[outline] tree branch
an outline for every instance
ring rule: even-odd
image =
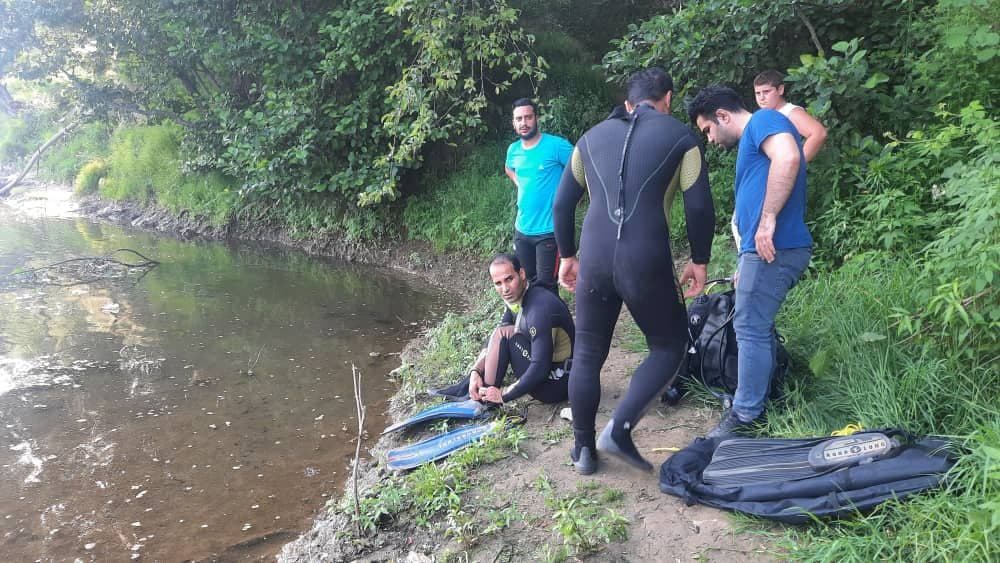
[[[77,126],[81,121],[75,120],[61,129],[44,143],[40,148],[35,151],[28,163],[17,177],[10,181],[0,188],[0,197],[5,196],[12,189],[19,184],[42,155],[49,147]]]
[[[814,27],[801,10],[795,8],[795,12],[806,27],[809,32],[812,41],[817,50],[818,55],[821,57],[825,57],[825,52],[819,40]]]

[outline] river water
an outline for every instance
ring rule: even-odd
[[[445,305],[441,296],[423,284],[386,271],[311,258],[293,251],[209,242],[186,242],[79,219],[27,217],[0,206],[0,556],[4,561],[178,561],[190,559],[247,559],[270,555],[309,526],[312,517],[342,488],[355,448],[356,423],[350,364],[361,370],[371,441],[385,423],[382,412],[394,386],[384,376],[398,364],[401,347]],[[17,273],[72,258],[101,256],[120,248],[131,248],[161,263],[148,271],[111,266],[72,271],[45,270],[28,275]],[[141,262],[137,256],[118,252],[119,261]]]

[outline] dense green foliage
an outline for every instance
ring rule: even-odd
[[[206,3],[187,0],[165,3],[124,0],[62,3],[49,0],[4,0],[0,73],[65,81],[66,92],[87,114],[109,118],[142,116],[159,121],[168,119],[184,127],[182,138],[185,166],[196,170],[219,171],[237,180],[245,195],[271,200],[290,200],[306,192],[328,192],[353,205],[369,205],[396,198],[402,171],[420,166],[423,147],[431,142],[452,140],[478,127],[489,97],[506,90],[514,79],[536,80],[543,75],[539,63],[528,50],[532,40],[517,24],[518,13],[502,0],[458,2],[435,0],[360,0],[332,8],[321,2]]]
[[[657,63],[671,71],[677,85],[675,113],[683,118],[683,99],[705,84],[729,83],[751,100],[753,76],[771,67],[787,73],[789,101],[805,106],[827,126],[830,138],[809,169],[809,220],[815,243],[814,267],[789,299],[779,323],[797,362],[785,408],[771,416],[769,430],[782,435],[825,433],[851,422],[954,435],[968,447],[946,491],[883,507],[865,519],[788,531],[784,541],[792,559],[900,560],[997,559],[1000,524],[1000,428],[997,361],[1000,336],[1000,302],[995,287],[1000,269],[1000,137],[995,106],[1000,88],[1000,5],[994,0],[816,1],[697,0],[667,4],[660,2],[448,2],[441,0],[357,0],[329,8],[318,2],[207,3],[187,0],[168,3],[0,0],[0,73],[52,80],[44,104],[0,121],[0,160],[22,161],[72,110],[103,125],[85,125],[41,164],[47,175],[68,179],[86,162],[102,157],[108,168],[103,182],[97,163],[81,176],[81,185],[115,197],[155,198],[175,208],[249,221],[278,220],[301,237],[336,232],[355,239],[408,236],[442,249],[487,254],[510,247],[514,194],[502,171],[503,147],[511,141],[509,100],[536,92],[542,103],[542,128],[574,139],[603,116],[617,97],[617,84],[632,71]],[[446,319],[425,361],[439,375],[462,366],[490,323],[484,317]],[[710,148],[711,180],[719,220],[712,272],[729,273],[733,258],[727,223],[733,203],[734,155]],[[677,204],[670,215],[675,246],[685,244],[683,210]],[[113,129],[110,148],[86,152],[101,145]]]

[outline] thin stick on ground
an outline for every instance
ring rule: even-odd
[[[352,362],[352,381],[354,388],[354,393],[357,413],[358,427],[356,450],[353,463],[352,476],[352,481],[355,511],[355,520],[357,527],[359,536],[363,533],[360,510],[360,501],[358,485],[358,470],[365,417],[365,409],[361,395],[361,374]]]

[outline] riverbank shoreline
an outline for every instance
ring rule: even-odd
[[[699,558],[716,561],[769,559],[761,538],[737,533],[724,513],[699,506],[688,507],[658,491],[656,473],[642,473],[613,460],[602,459],[601,469],[593,478],[579,479],[567,462],[572,436],[568,423],[558,418],[559,408],[530,401],[526,405],[525,439],[514,454],[477,468],[470,490],[456,492],[473,528],[481,529],[492,514],[507,511],[506,524],[487,531],[456,536],[444,513],[423,522],[404,513],[384,518],[374,533],[355,534],[351,510],[341,509],[352,496],[349,479],[342,498],[332,500],[316,518],[311,529],[286,545],[278,557],[280,561],[353,560],[488,560],[559,559],[560,552],[571,557],[619,561],[654,561]],[[352,242],[330,237],[297,241],[278,228],[259,225],[212,227],[197,217],[173,214],[161,208],[132,202],[111,202],[90,197],[79,200],[78,211],[83,216],[186,238],[255,241],[279,244],[311,254],[389,268],[418,277],[464,300],[457,322],[499,315],[482,296],[489,295],[479,260],[467,256],[434,254],[427,245],[413,242],[384,241],[378,244]],[[581,550],[571,546],[562,552],[544,551],[539,547],[566,541],[566,536],[554,531],[557,505],[582,490],[614,491],[617,499],[609,508],[628,522],[625,536]],[[712,405],[683,403],[677,408],[655,404],[634,435],[638,447],[658,466],[669,449],[683,447],[717,420],[718,412]],[[369,377],[395,375],[400,384],[386,414],[397,421],[426,403],[418,398],[418,392],[435,381],[426,380],[420,365],[428,348],[437,345],[433,335],[419,335],[407,344],[395,374],[365,374]],[[624,311],[604,373],[604,392],[597,425],[604,424],[644,353],[626,349],[634,324]],[[378,494],[378,486],[391,477],[383,467],[384,452],[403,443],[397,436],[380,438],[360,467],[359,487],[362,497]],[[458,374],[463,365],[447,366]]]

